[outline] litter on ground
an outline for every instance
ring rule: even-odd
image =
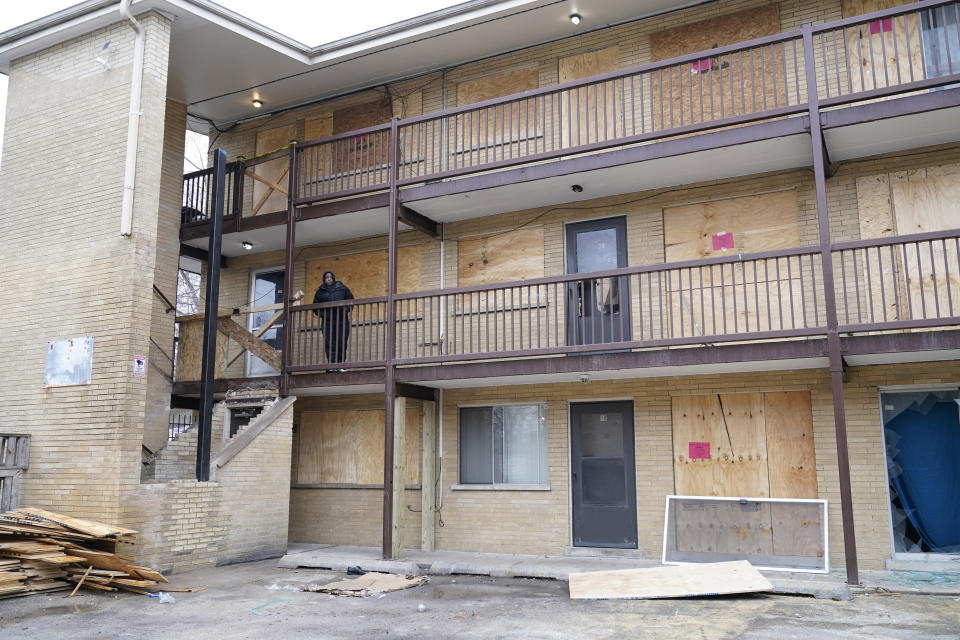
[[[428,578],[424,576],[399,575],[371,572],[356,578],[348,580],[337,581],[323,585],[313,584],[300,587],[305,591],[328,593],[335,595],[354,596],[362,597],[410,588],[422,585],[428,582]]]

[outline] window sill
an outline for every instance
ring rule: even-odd
[[[551,484],[455,484],[450,486],[451,491],[552,491]]]
[[[291,489],[370,489],[383,490],[383,484],[365,484],[343,483],[291,483]],[[422,490],[421,484],[408,485],[403,488],[406,490]]]

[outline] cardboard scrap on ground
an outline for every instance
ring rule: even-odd
[[[569,598],[586,600],[679,598],[773,591],[773,585],[765,578],[747,561],[735,561],[679,566],[664,566],[648,568],[569,574]]]
[[[354,579],[338,581],[322,585],[314,584],[302,586],[303,591],[330,593],[334,595],[355,596],[361,597],[405,589],[422,585],[428,582],[428,578],[424,576],[401,575],[371,572]]]

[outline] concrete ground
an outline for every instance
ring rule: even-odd
[[[956,639],[960,633],[960,602],[955,595],[861,594],[848,601],[770,594],[714,598],[632,601],[571,601],[566,582],[557,580],[454,575],[432,576],[425,586],[368,598],[341,597],[298,591],[300,584],[324,583],[345,577],[343,573],[325,570],[277,568],[276,559],[177,574],[170,579],[176,586],[207,586],[201,593],[174,593],[175,604],[161,604],[158,599],[130,593],[95,593],[83,590],[71,599],[66,591],[0,601],[0,638],[132,638],[193,639],[200,638],[349,638],[366,637],[415,638],[451,637],[464,638],[646,638],[688,640],[717,640],[730,638],[824,640],[839,638],[916,639]]]

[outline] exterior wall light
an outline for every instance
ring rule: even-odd
[[[575,13],[571,14],[570,13],[569,19],[573,25],[579,25],[581,22],[582,18],[579,14]]]

